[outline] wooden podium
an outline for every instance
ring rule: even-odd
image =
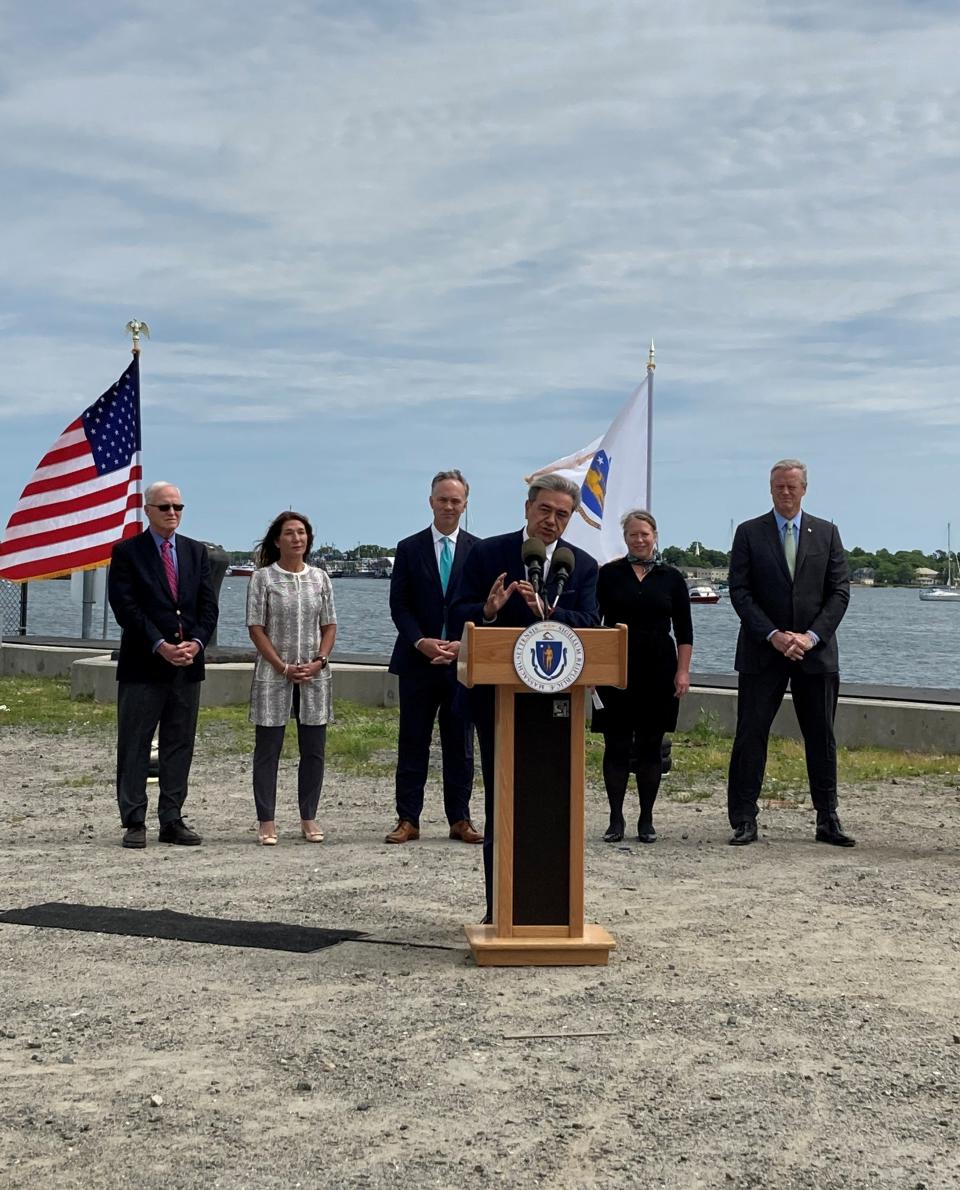
[[[495,687],[495,801],[493,924],[464,926],[476,962],[485,966],[605,965],[616,942],[604,928],[584,923],[584,817],[586,689],[596,685],[625,687],[627,674],[627,628],[575,630],[584,648],[584,667],[575,682],[560,693],[537,693],[521,682],[514,665],[514,649],[523,629],[482,627],[467,623],[463,633],[457,676],[464,686],[489,685]]]

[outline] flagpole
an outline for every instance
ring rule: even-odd
[[[90,633],[89,619],[92,619],[92,611],[95,600],[94,591],[95,571],[84,571],[83,613],[82,635],[85,639]],[[132,336],[132,355],[138,359],[141,352],[140,341],[141,335],[150,336],[149,326],[140,320],[132,319],[126,324],[125,331]],[[109,603],[106,592],[109,573],[109,562],[105,574],[101,639],[106,641],[108,629]],[[139,494],[141,488],[141,481],[137,480],[136,489]]]
[[[648,511],[652,511],[652,448],[653,426],[653,390],[654,372],[656,367],[654,341],[651,340],[646,368],[647,372],[647,430],[646,453],[646,507]]]
[[[139,365],[140,359],[140,336],[144,335],[150,339],[150,327],[137,318],[132,318],[123,329],[134,340],[130,352]],[[109,614],[109,601],[107,597],[107,584],[109,580],[109,563],[107,563],[107,569],[103,586],[103,623],[101,640],[107,640],[107,622]],[[142,481],[137,480],[137,495],[142,489]]]

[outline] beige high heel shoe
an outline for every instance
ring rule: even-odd
[[[305,825],[301,821],[301,834],[306,841],[312,843],[319,843],[323,841],[325,837],[323,830],[319,828],[315,822]]]

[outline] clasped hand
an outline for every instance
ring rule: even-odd
[[[439,666],[448,665],[456,661],[460,648],[460,642],[434,638],[424,637],[417,644],[418,650],[427,657],[431,664]]]
[[[777,631],[771,639],[772,645],[789,660],[796,661],[802,660],[805,654],[814,647],[814,642],[807,633],[801,633],[790,631]]]
[[[295,684],[303,684],[312,680],[319,671],[322,663],[317,660],[311,662],[290,664],[286,667],[286,671],[285,675],[287,680]]]
[[[157,651],[166,662],[178,667],[184,667],[192,665],[193,661],[199,650],[197,642],[191,640],[173,644],[169,642],[162,642]]]

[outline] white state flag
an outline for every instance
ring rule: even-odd
[[[564,539],[587,550],[601,565],[626,553],[620,521],[626,512],[645,507],[647,488],[647,455],[649,378],[636,389],[604,435],[578,451],[539,469],[526,479],[527,484],[548,473],[557,473],[581,486],[581,504],[563,534]]]

